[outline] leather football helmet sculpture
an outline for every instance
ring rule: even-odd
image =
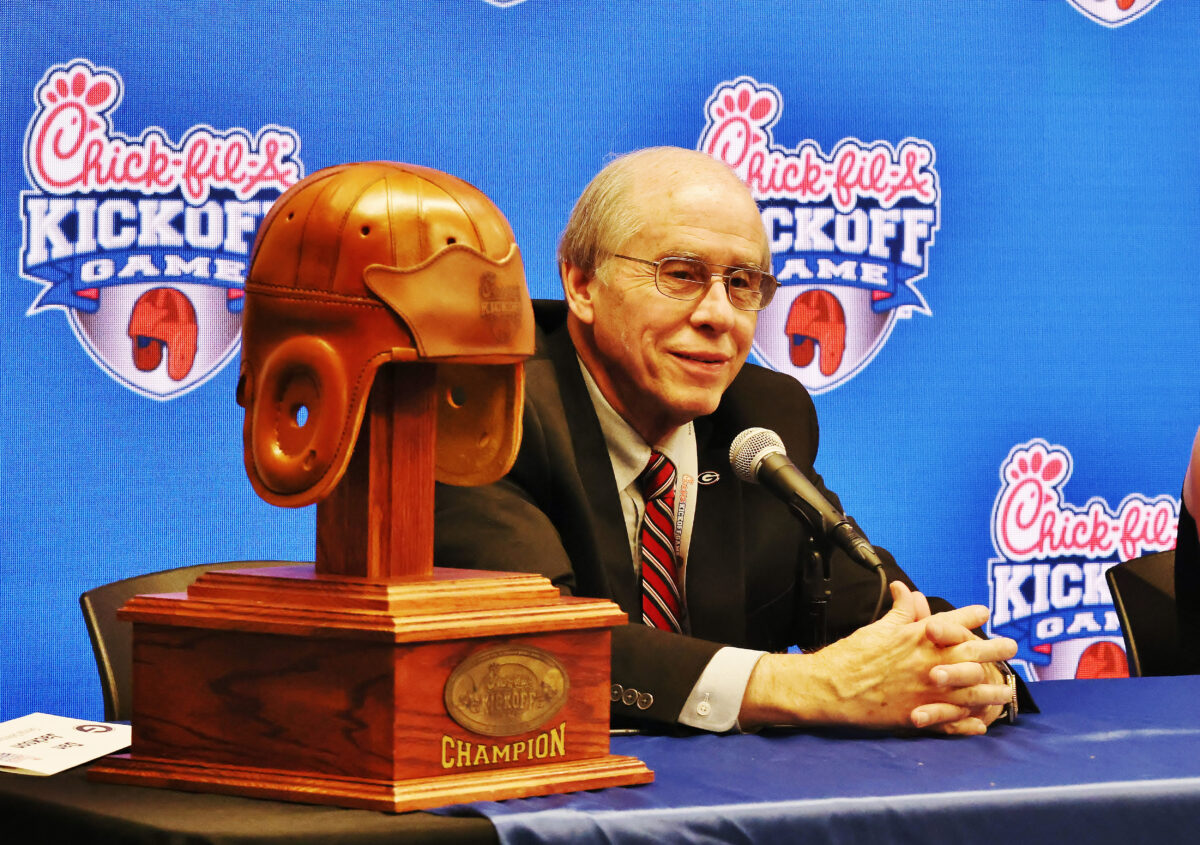
[[[255,242],[247,281],[238,401],[245,409],[244,454],[247,472],[255,491],[272,505],[301,507],[325,498],[343,476],[350,459],[376,372],[385,363],[429,362],[437,365],[437,425],[435,471],[437,480],[459,486],[493,482],[510,469],[520,443],[524,359],[534,352],[534,322],[520,255],[507,220],[483,193],[462,180],[429,168],[383,162],[342,165],[318,171],[288,189],[265,217]]]

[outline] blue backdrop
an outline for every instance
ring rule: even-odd
[[[994,629],[1021,637],[1028,677],[1067,677],[1111,672],[1118,635],[1099,573],[1116,559],[1172,545],[1183,467],[1200,414],[1195,275],[1200,255],[1200,3],[1140,0],[1126,13],[1116,0],[1010,0],[1006,2],[569,2],[565,0],[254,4],[42,1],[5,4],[0,112],[0,450],[4,532],[0,540],[1,718],[37,710],[94,719],[101,713],[99,689],[76,598],[84,589],[150,569],[229,559],[312,559],[315,513],[275,509],[255,498],[241,466],[241,410],[234,402],[241,283],[248,246],[265,206],[295,177],[347,160],[391,159],[438,167],[478,185],[509,217],[522,249],[533,296],[558,297],[555,242],[575,197],[611,154],[660,143],[705,149],[735,164],[758,192],[788,283],[761,324],[755,355],[812,386],[823,428],[818,468],[875,542],[887,546],[925,589],[957,603],[991,603]]]

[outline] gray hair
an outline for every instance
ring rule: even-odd
[[[660,178],[679,180],[699,170],[723,174],[747,189],[733,170],[702,152],[676,147],[663,146],[642,149],[614,158],[596,175],[577,200],[560,239],[558,254],[560,265],[565,262],[575,265],[589,276],[643,226],[639,211],[631,199],[636,185],[650,174]],[[769,256],[764,232],[765,258]]]

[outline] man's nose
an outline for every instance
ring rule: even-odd
[[[724,278],[719,274],[713,274],[712,281],[699,299],[692,313],[692,322],[710,326],[715,330],[726,331],[732,328],[737,316],[737,310],[733,305],[729,297]]]

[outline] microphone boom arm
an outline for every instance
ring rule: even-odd
[[[782,451],[771,451],[759,458],[753,472],[758,482],[772,491],[800,518],[809,526],[815,537],[826,537],[855,562],[872,570],[877,574],[880,584],[875,607],[871,617],[872,622],[880,617],[887,588],[887,576],[882,561],[873,546],[858,532],[844,513],[839,512]]]

